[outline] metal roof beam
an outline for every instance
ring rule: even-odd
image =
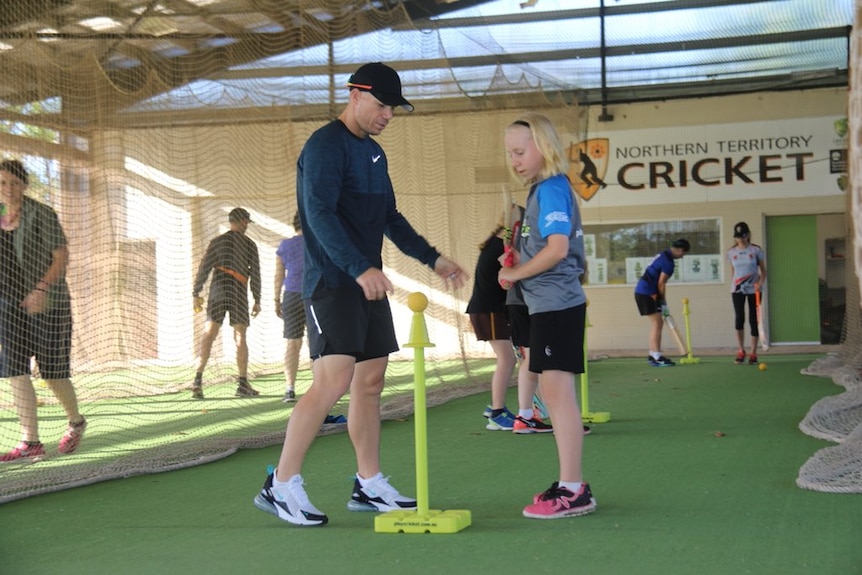
[[[821,29],[735,37],[606,47],[607,57],[642,55],[659,53],[768,45],[847,37],[850,31],[846,26]],[[443,68],[476,67],[504,64],[528,64],[537,62],[597,58],[601,56],[599,47],[572,50],[557,50],[415,60],[403,60],[389,63],[403,72],[407,70],[427,70]],[[261,69],[223,70],[205,76],[210,80],[217,80],[280,77],[296,77],[337,72],[348,73],[353,71],[353,64],[332,67],[324,66],[277,67]]]
[[[428,18],[414,19],[413,24],[419,28],[452,28],[538,22],[554,20],[600,18],[600,7],[592,8],[546,11],[537,10],[533,11],[527,10],[517,13],[488,16],[447,18],[435,20]],[[693,9],[713,8],[760,3],[777,3],[777,0],[677,0],[673,1],[623,5],[609,5],[605,7],[605,17]]]

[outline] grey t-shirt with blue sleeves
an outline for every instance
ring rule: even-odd
[[[569,181],[564,174],[558,174],[534,185],[528,196],[524,221],[521,231],[521,264],[526,263],[547,245],[549,236],[556,234],[568,236],[569,246],[567,256],[549,270],[520,282],[523,297],[531,314],[563,310],[585,303],[587,298],[579,280],[585,269],[585,261],[582,222]]]

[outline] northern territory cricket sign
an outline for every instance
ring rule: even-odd
[[[577,192],[584,200],[603,205],[622,205],[762,199],[843,194],[847,180],[847,118],[821,117],[790,120],[655,129],[607,131],[571,144],[567,150],[571,164],[569,175]]]

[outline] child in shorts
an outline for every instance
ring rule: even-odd
[[[530,314],[530,371],[539,374],[539,386],[555,430],[554,434],[559,462],[559,478],[546,490],[534,496],[532,502],[523,509],[523,515],[528,518],[549,519],[584,515],[593,512],[597,506],[588,483],[583,481],[582,470],[583,425],[576,393],[576,375],[584,372],[583,338],[585,322],[586,296],[579,280],[586,268],[580,215],[568,177],[568,159],[553,125],[547,117],[537,113],[526,113],[509,125],[505,133],[505,144],[511,171],[517,179],[530,185],[519,249],[514,266],[501,268],[497,278],[508,285],[517,283]]]

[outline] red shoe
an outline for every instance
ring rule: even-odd
[[[746,355],[744,351],[739,351],[736,356],[735,361],[736,364],[741,364],[745,362]]]
[[[61,439],[58,446],[58,451],[62,454],[70,454],[74,452],[79,445],[84,432],[87,426],[87,421],[82,419],[80,422],[74,423],[70,422],[65,433]]]
[[[513,433],[520,434],[545,433],[553,433],[553,427],[535,416],[529,419],[518,416],[515,419],[513,427]]]
[[[758,363],[758,358],[756,354],[750,354],[748,363],[750,364],[748,365],[757,365]]]
[[[28,442],[22,441],[14,448],[9,452],[0,456],[0,462],[9,462],[24,458],[42,456],[46,454],[43,444],[40,442]]]

